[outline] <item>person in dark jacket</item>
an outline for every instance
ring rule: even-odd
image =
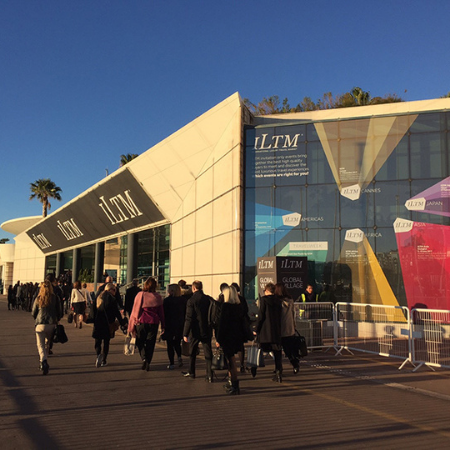
[[[63,313],[67,314],[70,307],[70,300],[72,288],[72,282],[67,279],[64,282],[62,289],[63,293],[64,303],[64,308]]]
[[[103,367],[107,365],[107,357],[109,352],[110,340],[113,337],[109,325],[114,323],[117,318],[121,326],[126,326],[126,321],[122,318],[115,299],[115,292],[116,288],[113,283],[108,283],[102,293],[97,298],[93,304],[94,308],[94,324],[92,336],[95,340],[96,360],[95,367]]]
[[[190,343],[189,352],[190,350],[190,364],[188,372],[183,372],[183,376],[190,378],[195,378],[195,368],[197,351],[200,343],[202,343],[206,364],[206,381],[213,382],[213,376],[211,368],[212,360],[212,352],[211,345],[212,331],[209,325],[208,316],[210,304],[213,299],[203,293],[203,286],[201,281],[194,281],[192,284],[192,290],[193,294],[187,302],[186,313],[183,334],[183,340]]]
[[[283,369],[282,364],[281,326],[282,310],[282,303],[281,299],[275,296],[275,285],[269,282],[265,287],[265,295],[261,297],[260,302],[257,326],[256,327],[257,339],[263,352],[272,352],[274,356],[276,372],[273,381],[282,383],[282,373]],[[256,377],[256,367],[251,367],[252,376]]]
[[[15,295],[14,290],[12,285],[11,284],[8,288],[8,292],[7,296],[8,302],[8,310],[14,310],[15,308]]]
[[[121,296],[119,290],[119,288],[113,283],[113,279],[111,276],[107,276],[106,279],[105,283],[100,286],[97,291],[95,295],[95,299],[96,298],[101,294],[108,284],[113,284],[116,288],[114,295],[114,297],[116,300],[119,310],[121,310],[124,308]]]
[[[247,301],[244,296],[241,295],[240,287],[235,281],[230,285],[235,288],[238,294],[240,302],[240,305],[244,315],[245,325],[251,332],[251,323],[249,315],[249,309]],[[244,343],[248,341],[248,339],[244,339],[241,349],[238,353],[240,364],[240,372],[245,374],[245,368],[244,364],[245,358],[245,348]]]
[[[281,334],[281,344],[286,355],[293,367],[294,374],[297,374],[299,370],[299,360],[295,350],[295,317],[294,302],[283,282],[280,282],[275,285],[275,294],[282,302],[282,311]]]
[[[164,333],[161,337],[166,341],[169,364],[167,368],[171,370],[175,369],[174,357],[176,352],[178,360],[178,366],[182,367],[183,363],[181,353],[181,341],[183,337],[183,330],[186,311],[187,298],[181,295],[181,290],[179,284],[170,284],[167,289],[168,296],[164,299],[163,303],[165,320],[165,328]]]
[[[243,344],[244,338],[243,334],[244,326],[244,314],[237,291],[233,286],[221,286],[222,293],[221,294],[223,301],[218,300],[216,311],[216,316],[213,321],[215,328],[216,345],[222,348],[224,355],[228,362],[228,372],[230,384],[225,385],[227,393],[231,395],[239,395],[240,392],[237,366],[235,356],[241,349]]]
[[[48,273],[44,280],[48,280],[52,284],[53,292],[60,304],[60,312],[61,314],[60,319],[63,317],[64,313],[64,297],[63,292],[61,288],[58,284],[55,275],[52,273]],[[48,354],[51,355],[53,354],[52,347],[53,349],[53,335],[52,338],[49,344]],[[37,290],[36,296],[38,295],[38,291]]]
[[[125,296],[125,303],[124,307],[125,313],[129,315],[127,316],[130,317],[131,316],[131,312],[133,308],[134,302],[136,296],[141,290],[141,289],[138,285],[138,281],[137,279],[133,279],[132,284],[126,291]]]
[[[35,327],[37,346],[40,358],[40,369],[43,373],[43,375],[47,375],[49,368],[47,360],[49,345],[53,336],[56,326],[62,315],[59,301],[54,294],[52,285],[49,280],[46,280],[41,284],[39,292],[33,304],[31,313],[35,321]]]

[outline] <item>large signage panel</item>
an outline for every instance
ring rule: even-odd
[[[254,165],[253,176],[257,181],[256,185],[266,185],[268,181],[270,184],[273,179],[282,180],[306,176],[309,172],[307,160],[307,156],[304,149],[305,145],[304,127],[301,126],[289,133],[281,131],[277,133],[274,129],[256,129],[254,148],[254,159],[251,163]]]
[[[27,231],[28,235],[44,253],[51,253],[65,248],[79,245],[161,221],[165,219],[162,214],[134,177],[127,169],[107,181],[47,218],[36,226]]]
[[[308,272],[307,261],[307,257],[262,257],[257,259],[257,269],[258,295],[264,296],[264,288],[266,284],[271,283],[283,282],[288,291],[294,300],[297,300],[304,291],[306,287]]]

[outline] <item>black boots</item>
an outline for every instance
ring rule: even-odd
[[[226,393],[229,395],[240,395],[239,380],[233,381],[229,380],[226,385],[224,385],[225,390],[226,388]]]
[[[43,375],[47,375],[49,370],[49,366],[46,360],[45,360],[40,363],[40,369],[43,373]]]
[[[231,379],[228,376],[227,381],[225,385],[223,385],[223,387],[227,392],[227,394],[230,389],[231,389],[232,383]]]
[[[278,370],[277,370],[274,377],[273,376],[272,381],[280,383],[282,383],[282,372]]]

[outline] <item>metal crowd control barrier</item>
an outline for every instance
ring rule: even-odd
[[[425,365],[434,371],[433,367],[450,368],[450,311],[446,310],[413,309],[411,312],[411,329],[412,353],[413,363],[418,365],[413,371],[418,370],[421,366]]]
[[[336,303],[335,308],[335,334],[337,355],[341,353],[344,349],[350,352],[358,351],[405,360],[399,369],[403,367],[406,362],[412,362],[409,320],[409,311],[407,307],[350,303]]]
[[[296,328],[299,333],[305,337],[308,348],[312,349],[335,348],[334,317],[334,304],[330,302],[294,302],[296,322]]]

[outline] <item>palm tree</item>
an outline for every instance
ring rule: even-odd
[[[61,188],[57,186],[54,182],[47,178],[48,179],[41,179],[37,180],[33,183],[30,183],[30,189],[31,191],[30,200],[37,198],[43,205],[43,217],[47,217],[47,210],[51,208],[51,205],[49,201],[50,198],[55,199],[61,202],[61,197],[60,192],[62,192]]]
[[[359,87],[354,87],[351,92],[351,93],[355,100],[357,106],[363,106],[369,104],[370,100],[370,94],[368,91],[364,91]]]
[[[128,153],[127,155],[123,154],[121,155],[120,166],[123,166],[128,163],[132,160],[139,156],[138,154],[132,154]]]

